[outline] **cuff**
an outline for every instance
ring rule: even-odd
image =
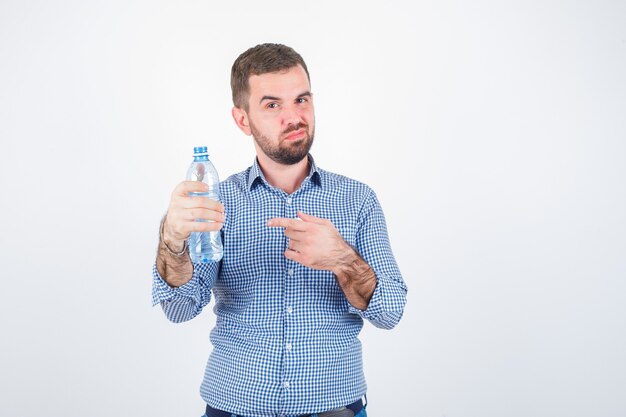
[[[383,276],[377,277],[376,287],[366,310],[361,310],[349,305],[349,311],[369,321],[377,327],[388,329],[393,328],[399,321],[402,315],[406,299],[406,289],[403,285],[399,286],[392,280]]]
[[[164,301],[170,301],[176,298],[181,297],[191,298],[198,302],[200,301],[198,288],[199,282],[199,278],[196,272],[196,267],[194,270],[191,280],[180,287],[171,287],[161,276],[158,271],[155,262],[152,272],[153,277],[152,296],[152,306],[159,304]]]

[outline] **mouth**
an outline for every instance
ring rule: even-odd
[[[306,130],[302,129],[298,129],[298,130],[291,132],[284,137],[285,142],[286,141],[293,141],[303,139],[306,135]]]

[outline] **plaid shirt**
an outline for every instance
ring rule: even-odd
[[[358,338],[364,319],[381,328],[390,329],[400,321],[406,300],[406,288],[390,248],[383,212],[373,191],[367,186],[354,180],[319,169],[310,157],[310,173],[298,190],[289,195],[266,182],[256,160],[252,167],[220,183],[221,199],[225,207],[225,220],[223,229],[224,255],[220,263],[194,264],[192,280],[177,289],[168,286],[153,266],[153,304],[160,303],[167,317],[174,322],[187,321],[198,315],[214,295],[216,324],[211,333],[212,350],[200,390],[205,402],[215,408],[250,417],[289,416],[319,412],[352,403],[366,393],[366,386],[362,364],[361,344]],[[362,311],[349,305],[332,272],[314,270],[286,259],[284,255],[287,245],[284,229],[266,227],[266,220],[276,217],[295,218],[298,211],[331,220],[346,241],[355,248],[375,271],[377,284],[367,310]]]

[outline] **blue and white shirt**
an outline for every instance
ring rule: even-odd
[[[352,403],[365,394],[366,384],[363,371],[361,344],[358,338],[364,318],[379,328],[391,329],[399,322],[405,305],[407,289],[390,248],[383,212],[373,191],[366,184],[317,168],[310,156],[310,172],[297,191],[289,195],[266,182],[256,160],[252,167],[220,183],[221,199],[225,207],[225,220],[223,229],[224,255],[220,263],[194,264],[193,279],[179,288],[170,287],[153,267],[153,304],[160,303],[167,317],[175,323],[192,319],[208,304],[212,295],[215,299],[216,324],[211,333],[212,349],[200,389],[202,398],[211,407],[249,417],[290,416],[320,412]],[[296,211],[331,220],[346,241],[355,248],[376,274],[377,284],[367,310],[362,311],[349,305],[332,272],[314,270],[287,259],[284,255],[287,245],[284,229],[265,226],[268,219],[278,217],[296,218]]]

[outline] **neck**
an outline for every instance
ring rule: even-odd
[[[297,190],[309,173],[309,168],[308,157],[303,158],[300,162],[292,165],[286,165],[275,162],[262,153],[257,153],[260,168],[269,184],[284,191],[288,194],[290,194]]]

